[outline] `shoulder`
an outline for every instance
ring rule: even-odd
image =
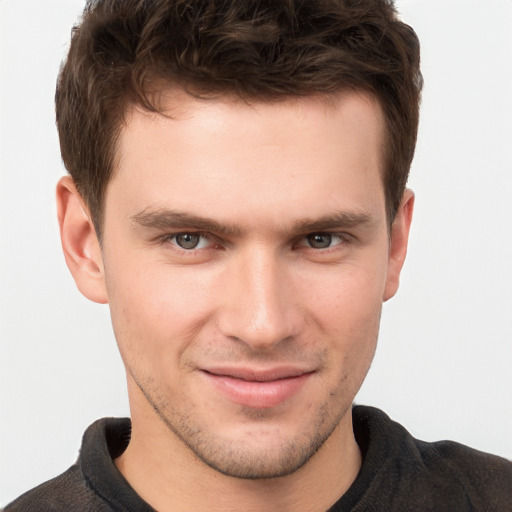
[[[482,452],[461,444],[451,441],[442,441],[430,443],[414,440],[417,452],[422,465],[426,472],[437,475],[443,486],[458,487],[471,505],[473,510],[512,510],[512,462],[492,454]]]
[[[84,480],[77,464],[75,464],[62,474],[38,486],[22,495],[5,507],[4,512],[69,512],[69,510],[79,510],[82,512],[106,512],[111,510],[103,501],[98,499],[97,494],[92,491]]]
[[[25,493],[4,508],[4,512],[61,512],[75,510],[82,512],[107,512],[113,510],[111,503],[117,503],[117,495],[126,496],[132,501],[136,500],[136,495],[115,467],[113,459],[125,450],[129,440],[131,424],[128,418],[104,418],[94,422],[84,433],[78,461],[62,474],[44,483]],[[136,510],[148,510],[140,507]]]
[[[391,501],[401,504],[392,510],[407,510],[410,503],[422,504],[420,510],[450,510],[491,511],[512,510],[512,463],[500,457],[479,451],[453,441],[426,442],[416,439],[401,425],[393,421],[383,412],[370,407],[355,406],[353,413],[355,434],[365,456],[363,467],[373,482],[379,489],[396,489],[389,492]]]

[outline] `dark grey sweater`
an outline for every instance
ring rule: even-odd
[[[402,427],[381,411],[372,407],[355,406],[353,410],[354,430],[363,455],[363,463],[358,476],[350,488],[330,510],[334,512],[415,512],[419,511],[446,512],[478,511],[483,512],[512,512],[512,463],[499,457],[480,452],[453,442],[426,443],[415,439]],[[114,465],[113,460],[125,450],[130,438],[130,419],[105,418],[94,423],[85,431],[78,461],[64,473],[26,493],[5,508],[5,512],[61,512],[65,511],[84,512],[150,512],[155,510],[137,495]]]

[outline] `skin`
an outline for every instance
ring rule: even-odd
[[[126,368],[133,429],[131,443],[115,464],[142,498],[157,510],[327,510],[356,478],[362,459],[352,431],[351,404],[371,364],[376,345],[382,303],[395,295],[405,255],[413,205],[413,194],[407,190],[391,227],[386,220],[382,164],[383,118],[379,105],[371,96],[350,92],[326,99],[311,97],[250,105],[234,99],[196,100],[176,90],[163,98],[169,117],[132,108],[120,137],[116,173],[107,187],[102,244],[100,248],[88,210],[69,177],[60,180],[57,196],[64,254],[81,292],[95,302],[109,302],[116,339]],[[234,395],[225,392],[226,374],[244,370],[244,377],[229,375],[227,387],[249,381],[248,390]],[[271,372],[298,373],[284,379],[285,395],[281,395]],[[269,384],[255,383],[264,374]]]

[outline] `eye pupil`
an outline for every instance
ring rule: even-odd
[[[175,239],[177,245],[184,249],[192,249],[196,248],[199,243],[200,239],[200,235],[193,234],[187,233],[176,235]]]
[[[320,249],[327,248],[331,245],[332,241],[332,236],[329,234],[324,234],[319,233],[313,234],[308,236],[307,239],[309,244],[312,248],[316,248]]]

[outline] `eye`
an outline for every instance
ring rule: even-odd
[[[187,250],[201,249],[205,248],[210,244],[209,240],[205,236],[198,233],[179,233],[169,238],[169,242],[173,243],[182,249]]]
[[[313,233],[306,236],[302,244],[301,245],[310,247],[314,249],[327,249],[341,244],[346,240],[341,236],[336,234],[328,233]]]

